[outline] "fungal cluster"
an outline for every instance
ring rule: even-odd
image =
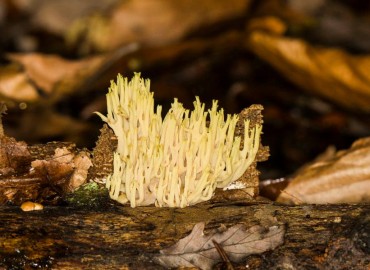
[[[212,107],[206,112],[205,106],[197,97],[192,111],[185,109],[182,104],[175,99],[166,115],[162,119],[162,106],[157,106],[155,110],[153,94],[150,90],[150,81],[142,79],[137,72],[131,81],[118,75],[117,82],[112,81],[107,96],[107,115],[98,114],[113,130],[118,140],[118,144],[113,161],[113,173],[108,176],[106,183],[111,198],[121,203],[125,203],[129,201],[132,207],[154,204],[160,207],[184,207],[208,200],[212,197],[216,188],[224,188],[242,176],[255,159],[260,144],[261,124],[250,129],[249,120],[244,120],[244,137],[242,143],[240,137],[234,136],[238,116],[229,114],[225,117],[223,109],[218,109],[217,101],[213,101]]]

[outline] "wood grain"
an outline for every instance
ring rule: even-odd
[[[207,223],[205,232],[223,226],[227,227],[243,222],[247,227],[257,224],[268,226],[272,224],[282,223],[286,225],[285,243],[271,252],[250,256],[241,265],[234,265],[234,269],[245,269],[246,265],[251,269],[346,269],[367,269],[370,261],[369,242],[368,228],[370,228],[370,205],[330,205],[282,206],[260,202],[251,203],[245,202],[221,203],[211,202],[181,209],[147,207],[133,208],[108,203],[94,208],[46,207],[41,211],[23,212],[17,207],[2,207],[0,211],[0,269],[30,269],[34,267],[60,269],[162,269],[152,261],[152,257],[162,249],[168,247],[190,233],[195,224],[203,221]]]

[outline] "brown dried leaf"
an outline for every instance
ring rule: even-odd
[[[273,226],[267,229],[258,225],[246,229],[245,225],[239,224],[233,226],[222,232],[212,232],[206,235],[203,234],[205,224],[201,222],[196,224],[190,234],[184,238],[180,240],[174,245],[166,249],[160,251],[161,255],[155,256],[155,261],[168,268],[179,267],[197,267],[201,269],[212,269],[212,266],[221,260],[220,256],[213,242],[214,241],[218,243],[226,253],[231,262],[239,262],[247,256],[251,254],[259,254],[275,248],[283,242],[285,230],[283,226]]]
[[[18,5],[22,4],[22,6],[18,7],[29,13],[30,19],[34,27],[44,29],[51,33],[59,35],[64,35],[65,32],[75,20],[94,12],[100,12],[104,11],[119,0],[104,0],[96,1],[84,0],[80,1],[70,0],[38,0],[36,1],[15,1]]]
[[[318,95],[338,104],[353,110],[361,110],[365,112],[370,112],[370,56],[354,56],[338,49],[314,47],[307,43],[301,40],[276,36],[258,31],[254,31],[249,37],[247,41],[247,45],[253,52],[273,66],[290,80],[309,92]]]
[[[82,151],[73,159],[74,167],[74,171],[71,178],[69,182],[68,189],[72,191],[79,187],[86,182],[89,168],[92,166],[92,162],[87,152]]]
[[[0,97],[6,99],[10,99],[15,101],[32,102],[38,99],[38,95],[37,90],[35,86],[30,83],[29,82],[26,74],[21,71],[19,67],[15,67],[14,65],[8,65],[10,66],[0,67]]]
[[[88,50],[90,48],[101,51],[110,51],[128,43],[137,42],[145,46],[155,46],[167,44],[177,41],[196,29],[214,24],[218,22],[243,15],[249,6],[251,1],[240,0],[218,1],[206,0],[200,1],[178,0],[175,2],[164,0],[150,1],[133,0],[129,1],[122,1],[114,8],[109,16],[98,14],[83,18],[72,26],[68,34],[67,38],[71,44],[77,44],[84,47]]]
[[[55,153],[53,158],[48,160],[34,160],[31,164],[37,174],[42,175],[46,174],[54,183],[54,184],[62,186],[67,192],[72,191],[81,185],[86,182],[88,170],[92,164],[92,163],[87,152],[81,151],[76,155],[68,150],[66,147],[55,149]]]
[[[329,149],[325,154],[311,164],[299,171],[297,175],[278,197],[277,201],[284,203],[304,204],[305,203],[323,204],[330,203],[349,203],[370,202],[370,137],[355,141],[350,149],[336,152]]]
[[[73,165],[72,161],[75,155],[68,150],[69,149],[63,148],[58,148],[55,150],[55,154],[52,159],[44,160],[38,160],[32,161],[31,165],[32,167],[38,175],[46,175],[56,184],[62,184],[66,182],[73,172]]]
[[[18,76],[13,74],[13,79],[20,78],[21,76],[22,90],[26,87],[30,87],[34,85],[50,97],[54,97],[70,93],[79,86],[90,76],[99,69],[106,59],[104,56],[98,56],[75,61],[67,60],[55,55],[47,55],[36,53],[30,53],[20,54],[8,54],[8,58],[18,64],[22,65],[22,71],[19,71]],[[1,92],[6,93],[12,90],[11,88],[4,88]],[[9,77],[2,78],[9,81]],[[10,80],[8,86],[12,85]],[[0,81],[0,85],[4,82]]]

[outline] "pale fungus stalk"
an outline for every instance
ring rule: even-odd
[[[244,142],[241,150],[241,138],[234,136],[235,127],[238,120],[238,115],[227,115],[226,120],[222,109],[218,110],[217,101],[213,101],[211,110],[205,111],[205,106],[197,97],[194,103],[194,111],[186,110],[176,98],[163,120],[161,114],[162,107],[158,105],[155,112],[153,93],[149,91],[150,81],[141,79],[137,72],[130,82],[119,75],[116,83],[112,82],[107,95],[107,116],[97,113],[112,128],[118,139],[118,146],[114,158],[113,173],[108,177],[106,185],[109,190],[111,198],[121,203],[129,201],[132,207],[153,204],[160,207],[184,207],[208,200],[212,197],[216,188],[223,188],[240,178],[254,160],[259,147],[259,143],[262,126],[258,125],[251,129],[249,120],[244,121]]]

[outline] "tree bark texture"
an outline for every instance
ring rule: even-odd
[[[185,236],[189,235],[194,225],[199,222],[206,222],[205,234],[209,230],[223,226],[229,227],[241,223],[249,227],[258,224],[264,226],[279,223],[285,226],[284,244],[272,250],[259,255],[250,255],[241,263],[233,265],[234,269],[370,269],[370,205],[324,205],[284,206],[261,202],[240,202],[224,203],[211,202],[181,209],[146,207],[133,208],[109,203],[103,207],[81,208],[46,206],[43,211],[22,212],[19,207],[12,206],[0,208],[0,269],[31,269],[35,268],[68,269],[166,269],[154,263],[153,258],[160,250],[172,245]],[[216,266],[222,270],[222,263]]]

